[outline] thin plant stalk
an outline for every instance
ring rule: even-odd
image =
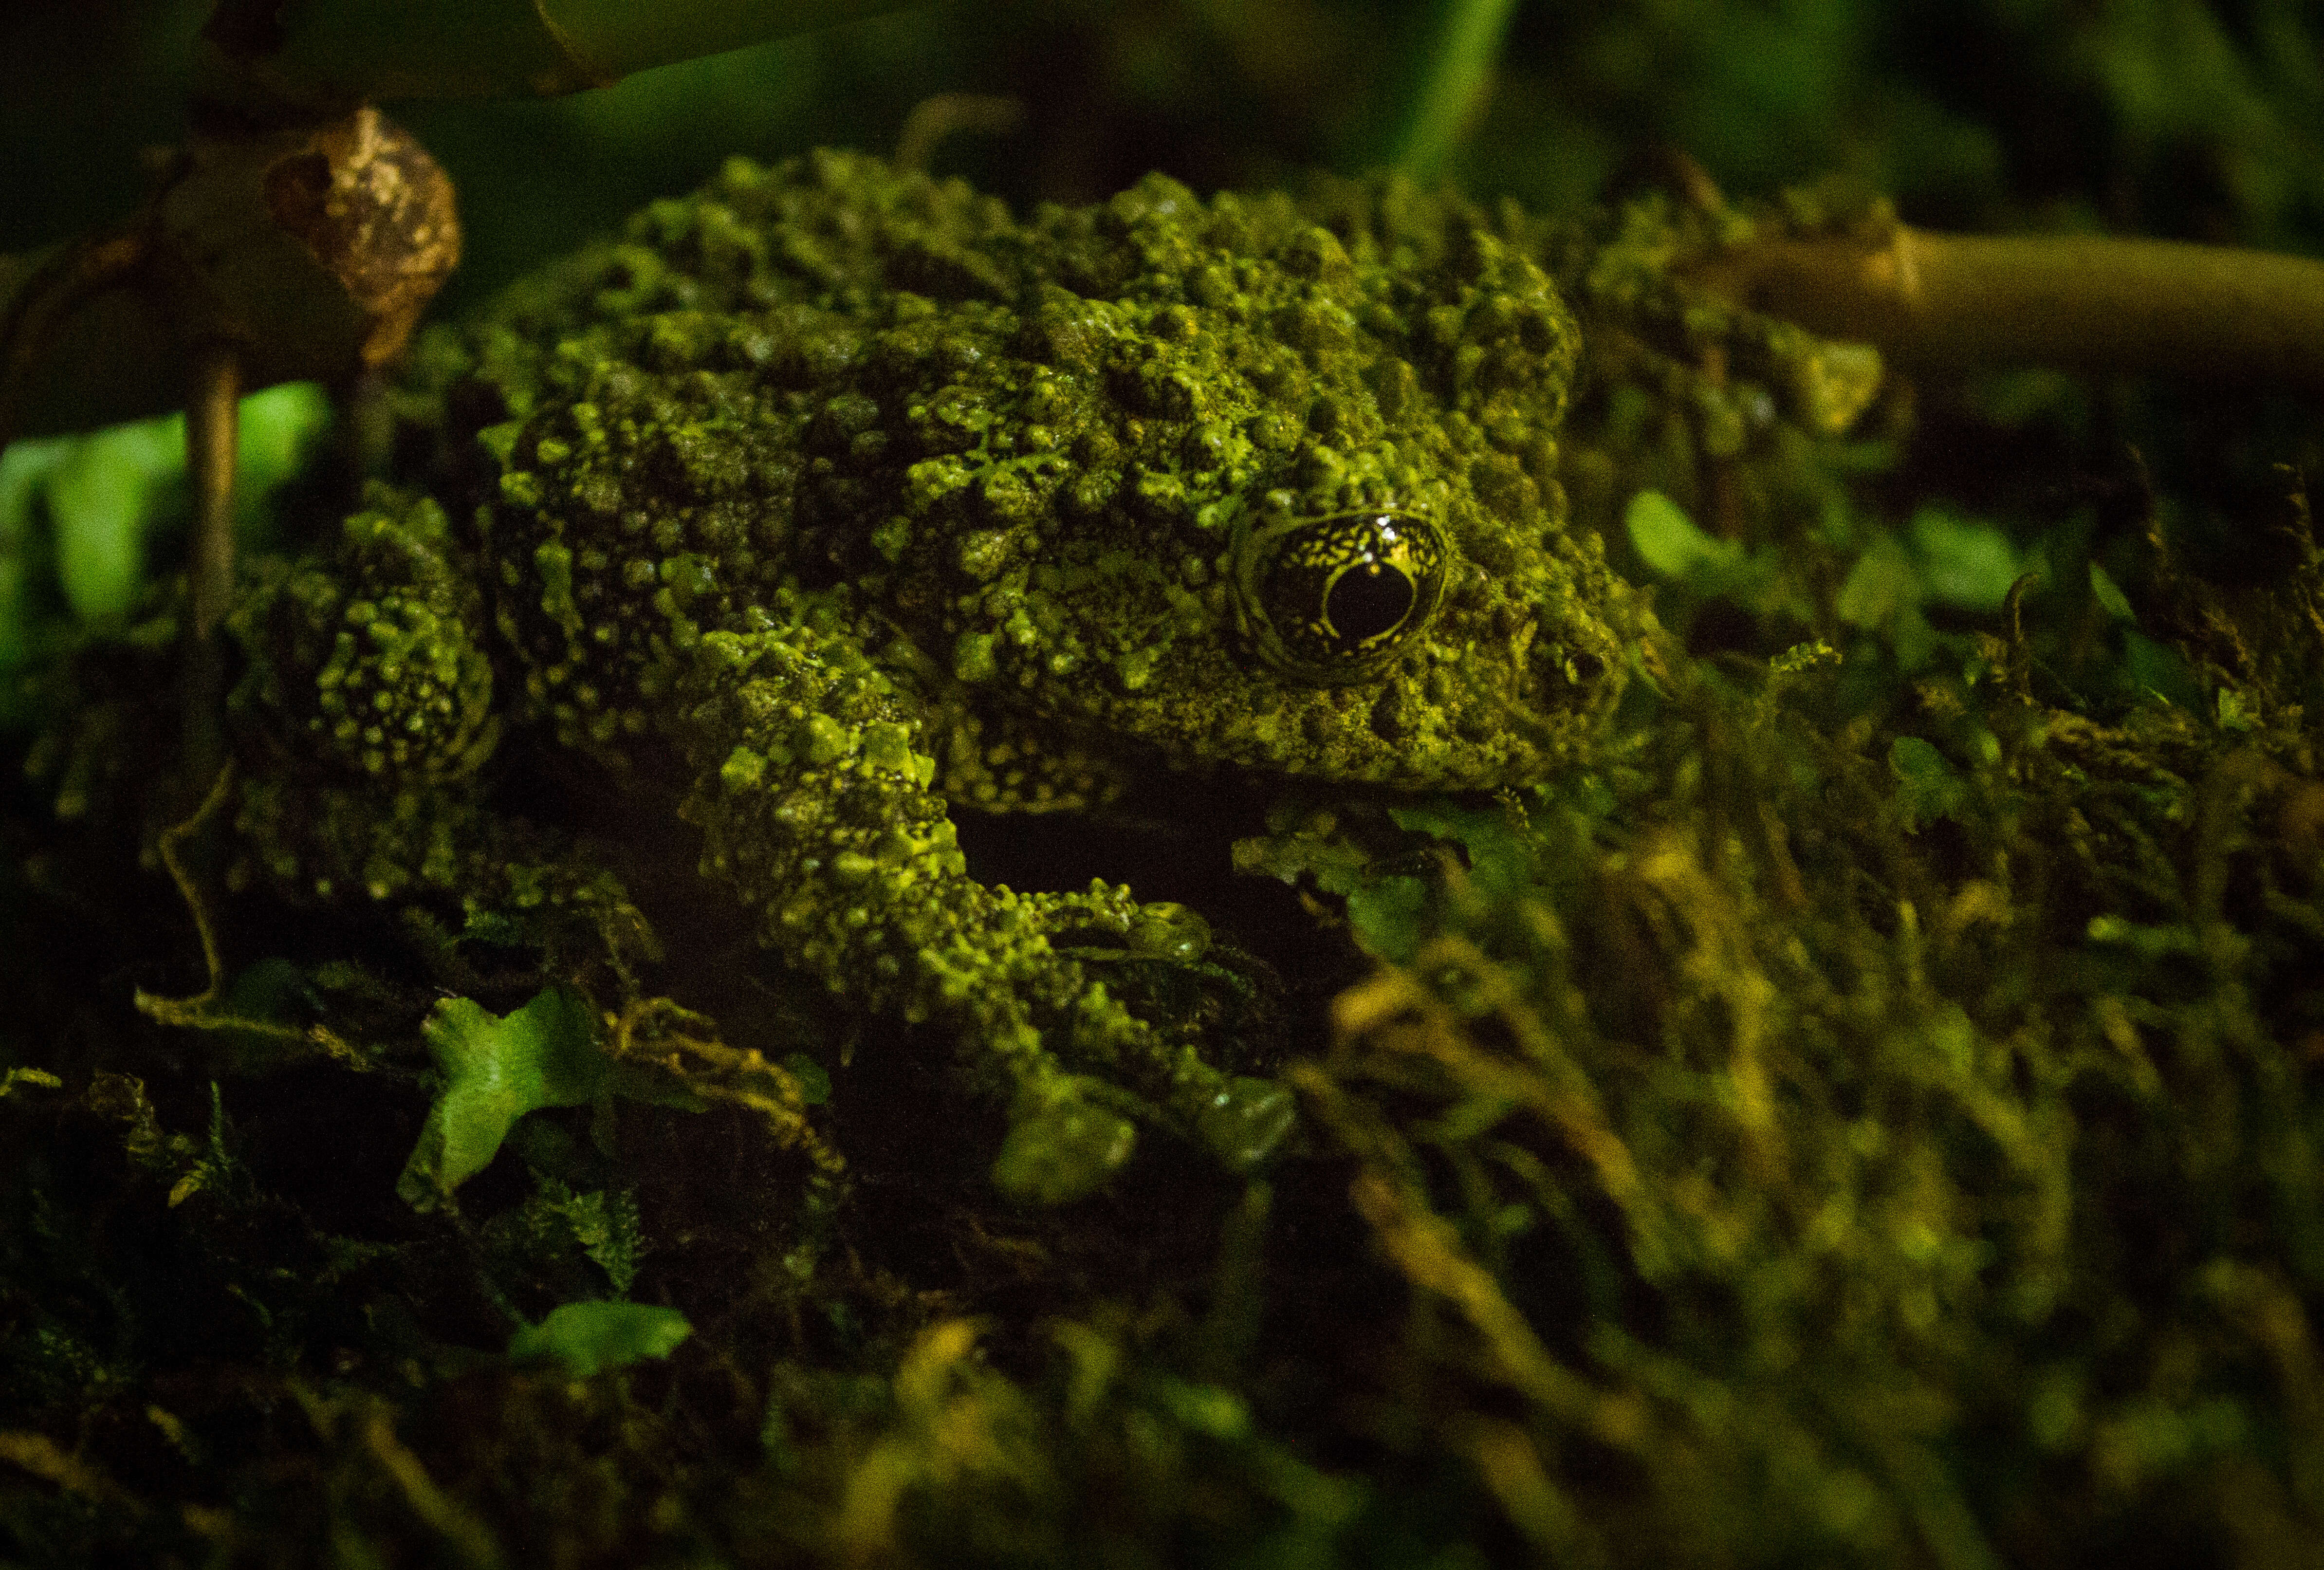
[[[188,476],[193,506],[189,580],[194,636],[206,641],[214,633],[231,598],[234,567],[233,503],[239,437],[239,405],[243,379],[239,350],[232,345],[213,340],[197,349],[195,372],[188,400],[186,434]]]
[[[183,697],[184,748],[193,789],[204,789],[226,762],[224,728],[225,658],[219,628],[232,598],[234,570],[234,492],[239,439],[239,403],[244,380],[240,351],[231,343],[213,339],[198,346],[187,403],[185,434],[188,476],[192,503]]]
[[[1452,148],[1459,143],[1488,91],[1515,8],[1515,0],[1450,0],[1436,36],[1436,46],[1397,138],[1390,162],[1397,171],[1417,180],[1437,177]]]

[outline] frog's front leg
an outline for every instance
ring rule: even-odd
[[[1260,1159],[1288,1128],[1291,1103],[1278,1085],[1221,1074],[1189,1048],[1173,1048],[1052,944],[1065,932],[1130,928],[1139,911],[1127,891],[1095,884],[1086,894],[1020,894],[972,879],[921,743],[921,718],[891,681],[853,642],[802,626],[703,637],[679,688],[684,706],[677,731],[696,780],[684,813],[705,830],[704,871],[727,882],[761,915],[763,940],[839,993],[873,1010],[941,1026],[959,1037],[962,1068],[978,1092],[1007,1100],[1012,1128],[992,1168],[997,1185],[1024,1197],[1059,1203],[1093,1190],[1129,1159],[1136,1137],[1129,1113],[1153,1111],[1240,1166]]]
[[[366,896],[374,903],[520,915],[548,935],[582,923],[619,973],[657,951],[651,933],[613,876],[567,836],[494,812],[484,775],[500,733],[481,596],[436,502],[375,486],[365,509],[345,520],[331,550],[306,560],[246,560],[242,592],[227,623],[244,666],[228,703],[243,767],[232,813],[237,838],[225,873],[229,888],[263,882],[297,901],[327,901]]]

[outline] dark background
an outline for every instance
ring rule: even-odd
[[[1977,229],[2097,228],[2317,251],[2324,241],[2324,18],[2304,0],[1628,0],[1613,5],[1538,0],[1518,5],[1493,88],[1446,173],[1471,190],[1554,208],[1586,200],[1644,148],[1683,148],[1738,195],[1841,171],[1895,197],[1908,220]],[[408,105],[396,111],[454,172],[462,191],[470,259],[447,305],[471,299],[530,261],[612,225],[639,201],[696,183],[734,151],[769,159],[821,143],[890,149],[912,105],[939,91],[1018,96],[1031,108],[1016,132],[955,135],[936,162],[1015,199],[1092,199],[1157,167],[1203,189],[1265,184],[1302,165],[1357,169],[1388,156],[1445,8],[1347,0],[1065,0],[1054,4],[936,5],[631,78],[614,88],[560,101]],[[0,249],[33,245],[125,212],[140,191],[139,149],[180,137],[188,49],[208,0],[14,0],[0,15]]]

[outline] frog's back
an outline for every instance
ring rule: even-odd
[[[1464,205],[1384,183],[1336,210],[1277,195],[1204,199],[1158,175],[1093,208],[1043,207],[1019,222],[996,200],[858,155],[821,152],[765,171],[738,161],[701,194],[646,208],[623,237],[519,289],[490,320],[435,352],[451,449],[491,454],[474,487],[500,628],[521,656],[529,706],[568,741],[603,749],[650,726],[703,635],[808,622],[872,649],[908,644],[935,683],[1102,747],[1134,745],[1168,760],[1416,786],[1504,783],[1572,751],[1610,700],[1633,611],[1594,545],[1565,531],[1554,437],[1575,352],[1572,322],[1545,275]],[[1298,596],[1326,591],[1351,550],[1401,586],[1375,595],[1381,627],[1342,641]]]
[[[474,494],[502,631],[522,656],[530,698],[567,740],[601,745],[643,726],[669,653],[685,651],[706,627],[743,628],[801,614],[801,596],[844,578],[862,500],[853,478],[872,414],[844,390],[865,374],[881,328],[917,300],[1002,300],[1015,290],[1001,263],[1019,232],[1001,201],[859,154],[821,150],[769,170],[737,157],[701,192],[653,203],[632,217],[620,239],[587,249],[512,286],[481,322],[439,334],[422,346],[417,405],[439,414],[455,487]],[[489,464],[460,472],[461,455],[483,453]]]
[[[996,240],[1016,232],[1006,205],[956,180],[937,180],[857,152],[820,149],[770,168],[733,157],[707,187],[687,196],[657,200],[632,216],[619,238],[586,247],[512,284],[477,324],[448,332],[432,342],[421,375],[439,388],[466,374],[494,389],[516,419],[530,414],[540,400],[574,388],[573,374],[557,365],[559,346],[581,340],[653,364],[652,346],[637,341],[639,326],[677,313],[739,320],[782,305],[859,311],[872,295],[901,288],[946,296],[978,288],[997,293],[1007,286],[982,254]],[[725,344],[683,346],[712,351],[709,358],[763,369],[773,348],[743,334]],[[658,358],[674,364],[671,343]]]

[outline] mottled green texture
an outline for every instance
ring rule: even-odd
[[[257,657],[233,697],[234,707],[273,727],[272,740],[291,755],[325,761],[357,773],[433,780],[466,775],[490,751],[499,728],[491,708],[493,670],[476,635],[483,631],[482,596],[454,551],[444,512],[432,499],[410,502],[382,493],[375,507],[346,520],[335,556],[284,571],[277,561],[261,565],[258,584],[236,605],[233,631]]]
[[[1895,214],[1886,203],[1843,191],[1793,190],[1779,204],[1736,206],[1702,182],[1683,196],[1653,189],[1581,226],[1511,216],[1511,228],[1546,265],[1589,328],[1575,383],[1564,469],[1575,527],[1618,534],[1629,502],[1643,489],[1662,493],[1725,540],[1794,540],[1846,512],[1840,476],[1865,463],[1834,462],[1838,442],[1892,433],[1904,414],[1901,403],[1880,398],[1887,384],[1880,354],[1870,346],[1824,340],[1794,323],[1738,305],[1732,272],[1757,242],[1845,236],[1868,240],[1893,231]]]
[[[478,773],[501,735],[482,589],[438,502],[374,487],[369,508],[344,521],[332,550],[293,563],[265,557],[253,561],[227,626],[244,655],[244,673],[227,700],[243,753],[235,817],[240,842],[226,873],[230,887],[268,880],[302,897],[331,900],[359,891],[375,900],[454,894],[471,910],[576,904],[604,913],[625,906],[618,886],[550,839],[481,809]]]
[[[770,171],[737,160],[703,193],[648,208],[622,239],[528,282],[483,324],[427,343],[406,405],[435,429],[434,502],[381,492],[324,560],[263,569],[234,626],[251,659],[235,707],[263,758],[239,816],[256,864],[306,892],[446,890],[477,906],[619,899],[567,856],[513,876],[476,772],[508,723],[588,753],[703,831],[702,868],[754,911],[765,943],[854,1005],[938,1029],[981,1093],[1012,1110],[996,1178],[1028,1197],[1072,1198],[1129,1159],[1137,1122],[1160,1121],[1241,1168],[1260,1161],[1290,1122],[1281,1089],[1229,1076],[1114,997],[1070,949],[1136,949],[1185,966],[1200,960],[1120,887],[1027,896],[971,878],[946,813],[952,799],[1001,811],[1079,807],[1152,767],[1418,790],[1521,787],[1583,761],[1655,625],[1589,532],[1568,528],[1559,435],[1582,335],[1543,259],[1570,271],[1589,243],[1389,180],[1207,202],[1158,175],[1099,206],[1014,217],[999,202],[855,155],[820,152]],[[1646,241],[1627,232],[1577,283],[1636,362],[1675,311],[1697,335],[1772,346],[1736,365],[1790,372],[1819,353],[1738,312],[1696,322]],[[1828,430],[1835,416],[1803,392],[1801,417]]]
[[[922,712],[1038,717],[1042,738],[1075,738],[1101,752],[1409,787],[1511,783],[1572,755],[1617,682],[1573,682],[1564,668],[1615,666],[1635,615],[1591,542],[1563,530],[1554,437],[1577,334],[1547,275],[1464,209],[1392,187],[1327,231],[1286,198],[1198,199],[1157,177],[1093,209],[1046,209],[1023,225],[986,198],[825,153],[771,173],[738,162],[703,197],[650,208],[625,244],[587,259],[475,341],[474,362],[521,423],[489,433],[506,455],[489,523],[505,630],[529,657],[529,695],[569,740],[604,746],[644,729],[703,633],[807,621],[851,637],[908,677]],[[1370,681],[1342,688],[1255,658],[1271,607],[1239,592],[1239,553],[1293,523],[1370,510],[1415,513],[1448,542],[1442,607]]]

